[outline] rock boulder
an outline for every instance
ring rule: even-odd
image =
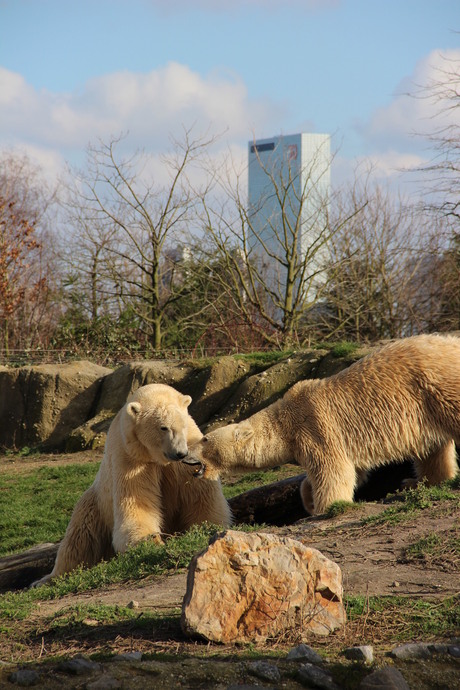
[[[112,373],[110,369],[96,365],[88,361],[77,361],[65,364],[55,365],[46,364],[15,369],[1,368],[0,373],[0,447],[19,448],[27,446],[35,447],[39,446],[45,449],[63,449],[66,439],[75,426],[76,420],[86,420],[92,417],[99,395],[102,382],[107,375]]]
[[[237,532],[230,530],[214,539],[206,551],[194,557],[190,565],[181,621],[183,630],[188,635],[201,637],[210,641],[223,643],[264,641],[288,633],[300,637],[311,632],[318,635],[326,635],[344,624],[346,616],[342,600],[342,578],[340,568],[315,549],[307,547],[299,541],[270,534]]]

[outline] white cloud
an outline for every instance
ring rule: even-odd
[[[455,123],[458,128],[458,108],[445,110],[446,102],[435,95],[431,96],[428,88],[446,78],[446,73],[454,71],[457,75],[456,79],[457,83],[460,64],[460,50],[433,51],[417,63],[412,74],[403,79],[397,86],[393,99],[386,105],[375,110],[368,122],[355,127],[356,143],[363,153],[356,157],[347,157],[338,152],[333,165],[333,184],[336,188],[353,181],[361,173],[366,175],[371,171],[372,180],[416,197],[423,193],[420,170],[428,164],[435,154],[430,137],[439,129]]]
[[[55,93],[45,90],[36,90],[19,75],[0,67],[0,148],[18,147],[42,165],[51,178],[66,160],[80,163],[88,143],[106,142],[124,132],[130,135],[122,144],[125,150],[142,148],[158,157],[170,149],[170,136],[181,138],[184,127],[191,128],[197,136],[205,132],[224,133],[213,156],[230,145],[244,148],[245,142],[253,136],[268,136],[275,131],[282,131],[287,112],[284,106],[269,100],[250,98],[245,82],[237,75],[221,71],[215,71],[203,76],[183,64],[172,62],[148,73],[119,72],[100,76],[85,83],[80,89],[67,93]],[[359,128],[363,152],[382,178],[400,175],[402,169],[418,167],[430,157],[426,141],[416,134],[433,132],[440,122],[433,117],[439,110],[439,100],[410,97],[418,92],[420,87],[440,78],[440,71],[449,67],[449,61],[460,61],[460,49],[443,53],[433,52],[418,63],[412,75],[400,83],[391,102],[375,111],[369,122]],[[341,180],[358,161],[344,158],[334,160],[335,178]]]
[[[168,150],[170,135],[180,138],[183,128],[195,127],[198,133],[210,130],[214,133],[228,133],[222,140],[221,147],[228,141],[246,141],[252,132],[278,126],[283,114],[282,108],[269,101],[251,99],[244,83],[238,76],[221,72],[213,72],[204,77],[182,64],[170,63],[159,69],[145,74],[121,72],[98,77],[87,82],[82,89],[69,93],[54,93],[44,90],[36,91],[19,75],[0,68],[0,148],[18,147],[22,150],[33,151],[51,170],[59,159],[79,159],[89,142],[107,141],[123,132],[129,132],[128,145],[134,149],[141,148],[159,154]]]
[[[422,139],[435,131],[439,126],[448,124],[455,117],[459,117],[452,111],[440,117],[440,112],[444,105],[437,97],[428,97],[425,87],[433,84],[444,78],[446,70],[452,69],[452,65],[456,62],[458,67],[460,59],[460,50],[441,51],[432,52],[417,64],[412,75],[401,82],[397,88],[395,97],[389,105],[381,107],[376,111],[368,124],[362,128],[361,132],[368,144],[381,148],[394,148],[420,152],[427,143]]]
[[[343,157],[339,155],[335,158],[333,168],[333,183],[336,187],[349,184],[358,178],[370,176],[374,182],[385,184],[409,184],[410,180],[406,175],[407,171],[415,170],[423,166],[427,162],[426,158],[414,153],[410,153],[393,150],[389,150],[383,153],[377,153],[365,156],[360,156],[352,159]]]

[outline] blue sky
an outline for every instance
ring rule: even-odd
[[[338,151],[337,164],[344,174],[363,156],[381,168],[382,174],[390,176],[401,167],[420,164],[428,156],[423,139],[413,136],[414,132],[429,132],[433,125],[429,103],[417,101],[404,94],[433,77],[442,62],[441,55],[460,60],[460,1],[454,0],[10,0],[0,0],[0,148],[19,147],[41,163],[50,175],[57,174],[65,161],[79,161],[88,143],[128,131],[131,144],[159,155],[168,149],[168,135],[180,136],[182,126],[193,124],[225,133],[220,142],[243,154],[250,138],[302,131],[329,132]]]

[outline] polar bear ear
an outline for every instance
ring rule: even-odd
[[[138,402],[129,402],[127,406],[127,412],[130,416],[135,417],[140,413],[141,409],[141,404]]]
[[[245,442],[249,440],[254,434],[254,430],[250,424],[243,424],[238,425],[235,429],[234,433],[234,437],[235,441],[240,441]]]
[[[182,398],[182,400],[183,406],[187,408],[190,404],[192,401],[192,400],[191,396],[187,395],[183,395]]]

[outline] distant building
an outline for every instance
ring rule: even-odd
[[[273,289],[282,291],[285,284],[285,277],[279,261],[269,255],[283,259],[288,251],[296,250],[298,261],[311,261],[308,271],[312,274],[320,270],[327,257],[327,249],[323,241],[330,194],[330,171],[331,163],[330,136],[326,134],[299,133],[256,140],[248,143],[248,182],[249,242],[253,256],[258,255]],[[295,241],[297,246],[291,246]]]

